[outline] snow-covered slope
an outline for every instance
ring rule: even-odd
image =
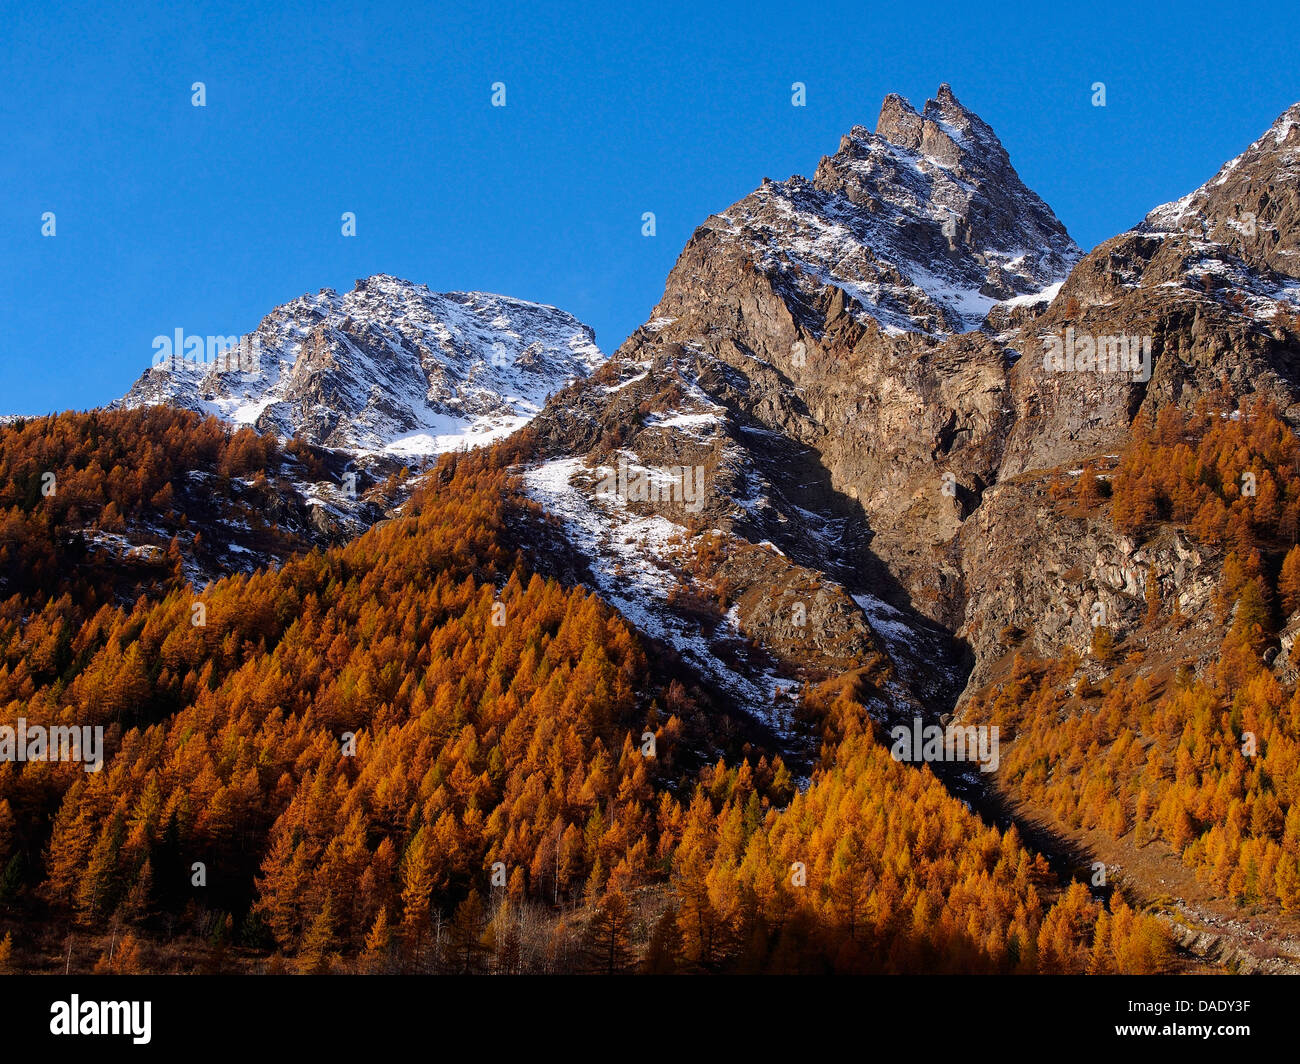
[[[589,326],[553,307],[486,293],[431,293],[426,287],[382,274],[358,282],[353,291],[343,295],[327,289],[294,300],[274,310],[244,342],[242,358],[223,365],[174,360],[148,370],[117,406],[163,404],[184,407],[285,436],[298,435],[315,444],[363,452],[418,456],[478,445],[507,435],[534,417],[550,395],[578,377],[587,376],[603,359]],[[249,370],[249,352],[256,353],[256,367]]]

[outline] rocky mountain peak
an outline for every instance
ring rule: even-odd
[[[949,85],[941,85],[935,97],[927,101],[922,112],[918,112],[907,100],[895,93],[885,97],[874,135],[894,145],[919,153],[932,163],[969,172],[980,172],[992,179],[1005,181],[1010,164],[1006,151],[992,129],[977,115],[960,103]]]
[[[1300,277],[1300,102],[1285,110],[1243,153],[1225,163],[1213,178],[1182,198],[1160,206],[1150,212],[1137,228],[1142,233],[1161,236],[1178,234],[1198,242],[1200,252],[1226,250],[1252,268],[1291,277]]]
[[[507,434],[534,417],[549,395],[590,372],[604,360],[590,327],[557,308],[494,294],[475,292],[432,293],[428,287],[383,274],[357,280],[353,290],[341,296],[331,288],[297,298],[272,311],[242,343],[238,359],[175,359],[148,370],[116,406],[173,405],[330,447],[404,455],[429,454],[484,442]]]
[[[874,134],[856,126],[839,150],[819,166],[814,185],[874,210],[893,206],[902,238],[886,248],[892,261],[914,262],[923,270],[932,265],[937,277],[965,295],[947,291],[939,301],[955,309],[963,332],[975,327],[981,297],[991,302],[1034,293],[1063,278],[1080,254],[1065,229],[1044,202],[1022,183],[997,135],[981,118],[963,106],[946,83],[920,112],[898,94],[885,98]]]
[[[1217,564],[1176,536],[1142,545],[1075,507],[1063,493],[1091,468],[1108,474],[1129,442],[1134,416],[1233,392],[1263,395],[1300,418],[1294,323],[1300,284],[1244,266],[1240,253],[1209,238],[1251,210],[1268,241],[1254,247],[1283,266],[1300,224],[1292,209],[1299,109],[1288,111],[1259,141],[1180,207],[1216,222],[1118,235],[1084,259],[1050,209],[1021,181],[995,133],[945,86],[920,110],[897,94],[885,99],[874,131],[856,125],[808,179],[772,180],[695,230],[652,316],[593,378],[557,397],[537,419],[539,461],[524,471],[530,494],[559,520],[593,568],[592,586],[760,713],[768,703],[725,667],[736,647],[710,653],[714,635],[758,641],[772,656],[767,683],[785,683],[871,645],[897,668],[896,702],[943,706],[989,682],[1007,661],[1008,639],[1025,639],[1035,654],[1089,653],[1096,602],[1128,633],[1141,625],[1143,588],[1178,594],[1186,616],[1205,616]],[[1092,367],[1061,373],[1044,365],[1045,337],[1142,340],[1147,377]],[[785,624],[785,588],[817,588],[819,644]],[[688,605],[711,594],[712,580],[726,585],[729,610],[715,629],[700,628]],[[702,562],[678,557],[701,528],[722,547]],[[997,329],[989,307],[1027,314]],[[663,572],[682,573],[680,590],[664,591]],[[619,489],[638,480],[682,490]]]
[[[899,94],[891,93],[884,98],[875,129],[875,134],[896,145],[913,149],[919,149],[922,141],[923,119],[907,100]]]
[[[675,318],[702,287],[698,270],[716,270],[719,256],[747,261],[770,279],[803,329],[815,335],[821,330],[820,311],[807,310],[838,298],[850,316],[890,334],[919,333],[936,339],[981,328],[997,303],[1038,293],[1062,280],[1081,253],[1047,205],[1022,183],[995,133],[944,85],[921,113],[898,94],[885,98],[875,132],[857,125],[843,138],[835,154],[822,159],[811,180],[796,176],[782,182],[764,182],[754,193],[706,222],[676,268],[655,318]],[[713,237],[703,258],[697,253],[706,232]]]

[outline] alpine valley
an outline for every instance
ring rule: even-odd
[[[700,224],[680,254],[649,320],[607,355],[589,328],[559,309],[488,293],[441,293],[383,274],[284,303],[250,332],[255,364],[163,361],[107,408],[0,425],[0,723],[104,728],[103,769],[52,761],[0,762],[0,970],[311,972],[1300,972],[1300,103],[1201,186],[1086,253],[1018,174],[994,131],[944,86],[920,109],[891,94],[873,128],[853,126],[807,178],[770,181]]]

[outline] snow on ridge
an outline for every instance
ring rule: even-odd
[[[1026,294],[1002,301],[1000,305],[1007,308],[1036,305],[1042,303],[1050,303],[1056,298],[1064,284],[1063,280],[1050,285],[1038,292]]]
[[[973,115],[970,131],[956,127],[945,112],[927,110],[927,119],[935,122],[963,156],[956,163],[891,141],[856,125],[836,156],[822,161],[814,182],[798,176],[779,182],[770,181],[705,223],[730,242],[742,245],[762,271],[808,294],[829,284],[851,297],[850,312],[861,321],[873,320],[886,334],[917,332],[939,338],[980,328],[992,308],[1005,298],[1031,294],[1063,280],[1082,255],[1039,197],[1020,183],[995,136]],[[999,190],[1015,208],[985,219],[988,203],[999,204]],[[973,218],[978,248],[959,235]]]
[[[1300,126],[1300,103],[1296,103],[1281,114],[1263,134],[1251,143],[1245,151],[1224,163],[1212,178],[1178,199],[1159,205],[1151,210],[1136,228],[1140,231],[1156,234],[1180,231],[1189,215],[1197,220],[1201,218],[1200,211],[1192,209],[1208,197],[1211,188],[1222,186],[1247,157],[1276,156],[1284,163],[1293,164],[1300,160],[1300,150],[1293,146],[1289,154],[1279,152],[1293,129]]]
[[[596,369],[605,359],[590,328],[562,310],[543,304],[485,292],[432,293],[427,287],[381,274],[361,280],[345,295],[326,289],[291,300],[266,316],[249,338],[261,353],[258,372],[230,372],[198,361],[146,371],[129,393],[112,406],[175,405],[284,435],[300,434],[319,444],[372,453],[430,454],[488,443],[511,433],[536,416],[551,394]]]
[[[613,471],[610,467],[587,468],[579,458],[563,458],[546,462],[521,472],[527,495],[562,522],[567,541],[581,554],[593,561],[590,567],[596,592],[645,635],[668,644],[755,718],[764,722],[785,738],[790,738],[790,722],[772,705],[775,688],[792,688],[796,682],[770,670],[742,673],[723,662],[711,647],[721,639],[744,644],[734,607],[721,621],[716,632],[708,636],[695,623],[675,613],[668,604],[668,592],[675,582],[664,573],[684,547],[671,542],[687,530],[663,516],[635,514],[617,496],[601,495],[590,497],[572,481],[581,472],[598,480]]]

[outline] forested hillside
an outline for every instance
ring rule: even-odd
[[[732,736],[617,615],[589,592],[540,577],[519,533],[538,517],[506,470],[524,454],[508,447],[442,459],[403,514],[342,547],[299,555],[277,569],[230,577],[201,590],[182,584],[54,620],[41,590],[11,595],[0,632],[0,720],[103,725],[109,753],[102,771],[46,762],[0,764],[0,848],[5,964],[18,969],[206,970],[519,971],[623,970],[916,971],[1154,970],[1166,962],[1167,944],[1154,921],[1059,884],[1014,834],[986,826],[926,769],[894,761],[861,705],[883,662],[806,693],[803,713],[825,736],[821,760],[801,792],[777,754]],[[74,452],[103,426],[67,427],[65,447]],[[126,500],[166,490],[145,476]],[[27,522],[53,521],[25,499]]]
[[[1195,618],[1149,583],[1143,623],[1120,639],[1098,624],[1087,659],[1070,653],[1053,660],[1016,652],[1010,677],[977,696],[967,712],[972,720],[997,721],[1010,743],[1002,764],[1001,783],[1018,800],[1050,817],[1064,833],[1098,831],[1102,838],[1178,855],[1210,897],[1226,898],[1241,911],[1291,914],[1300,910],[1300,705],[1293,637],[1286,637],[1300,608],[1300,547],[1296,546],[1300,488],[1300,444],[1274,408],[1255,400],[1237,409],[1203,403],[1188,415],[1167,406],[1153,422],[1139,414],[1130,441],[1106,480],[1087,467],[1081,477],[1057,481],[1058,495],[1078,503],[1080,519],[1107,520],[1139,541],[1178,530],[1221,561],[1221,577],[1203,617]],[[1194,619],[1222,633],[1213,662],[1203,670],[1181,649]],[[1094,684],[1085,673],[1090,663],[1104,668],[1105,679]]]

